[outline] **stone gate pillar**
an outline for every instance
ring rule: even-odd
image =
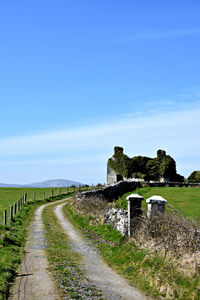
[[[165,205],[168,203],[166,199],[165,200],[162,196],[154,195],[152,196],[146,200],[146,203],[148,203],[147,216],[149,218],[150,218],[154,215],[159,212],[160,213],[164,213],[165,211]]]
[[[132,231],[131,228],[131,221],[135,218],[139,217],[141,214],[141,204],[143,199],[144,199],[141,195],[137,194],[132,194],[128,196],[127,195],[126,199],[128,202],[128,236],[131,236]]]

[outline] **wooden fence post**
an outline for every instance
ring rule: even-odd
[[[10,219],[13,220],[13,214],[14,208],[12,204],[10,207]]]
[[[4,213],[4,225],[7,225],[7,210],[5,208]]]
[[[34,193],[34,201],[36,201],[36,193]]]
[[[18,212],[19,212],[21,207],[20,206],[20,200],[18,200]]]
[[[17,203],[15,201],[14,206],[14,215],[18,214],[17,213]]]
[[[23,207],[22,198],[20,198],[20,207],[22,208]]]
[[[25,204],[27,201],[27,193],[25,193],[24,196]]]

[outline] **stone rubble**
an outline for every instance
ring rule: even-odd
[[[128,227],[128,211],[123,209],[111,208],[105,212],[104,216],[106,223],[111,225],[112,227],[116,229],[123,235],[127,235]]]

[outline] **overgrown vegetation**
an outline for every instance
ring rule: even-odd
[[[100,252],[104,259],[111,267],[116,269],[121,274],[131,283],[157,299],[177,299],[186,300],[191,299],[196,300],[200,298],[200,276],[198,260],[199,258],[194,255],[197,248],[197,243],[191,245],[193,231],[191,231],[191,223],[172,214],[170,215],[166,214],[166,218],[158,218],[151,221],[143,217],[143,221],[131,239],[123,238],[125,237],[116,238],[115,233],[117,231],[109,227],[109,233],[108,238],[105,234],[105,227],[109,226],[103,223],[102,214],[104,209],[102,204],[98,211],[97,204],[95,206],[96,198],[92,201],[87,199],[87,203],[77,203],[73,200],[65,207],[65,213],[78,228],[96,240]],[[94,236],[94,228],[98,227],[98,231]],[[177,233],[177,228],[179,230],[175,240],[173,234]],[[182,240],[178,238],[183,234]],[[141,232],[146,233],[141,236]],[[197,228],[194,225],[193,229]]]
[[[164,150],[157,150],[157,158],[151,158],[143,156],[137,156],[130,158],[123,153],[123,148],[116,146],[114,149],[114,155],[108,160],[108,164],[117,174],[122,176],[122,178],[134,178],[132,177],[141,178],[147,180],[153,180],[157,181],[162,178],[166,178],[170,181],[176,181],[180,182],[184,181],[184,177],[176,173],[176,165],[175,161],[171,156],[167,155]]]
[[[46,250],[48,258],[50,265],[50,269],[56,281],[61,295],[66,299],[87,299],[95,297],[95,299],[100,299],[102,294],[84,275],[80,267],[81,263],[81,256],[72,250],[70,243],[66,235],[63,231],[53,211],[55,206],[50,206],[45,208],[43,216],[43,220],[45,225],[46,235],[48,246]],[[86,223],[87,216],[82,222],[82,225]]]
[[[0,226],[0,299],[6,300],[9,292],[9,288],[13,281],[17,273],[17,269],[22,259],[23,255],[23,251],[25,244],[27,234],[29,225],[33,217],[33,214],[36,208],[40,205],[47,202],[54,201],[64,198],[66,196],[57,196],[57,197],[45,200],[35,201],[36,202],[31,201],[26,203],[21,211],[17,214],[12,222],[7,226]]]

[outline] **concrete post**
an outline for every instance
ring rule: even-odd
[[[152,196],[146,200],[146,203],[148,203],[147,216],[149,218],[150,218],[155,214],[158,212],[160,213],[164,213],[165,211],[165,205],[167,204],[167,200],[162,197],[163,196],[154,195]]]
[[[128,236],[131,236],[132,231],[131,228],[131,221],[135,218],[139,217],[141,214],[141,203],[144,198],[140,195],[136,194],[132,194],[128,196],[127,195],[126,199],[128,202]]]

